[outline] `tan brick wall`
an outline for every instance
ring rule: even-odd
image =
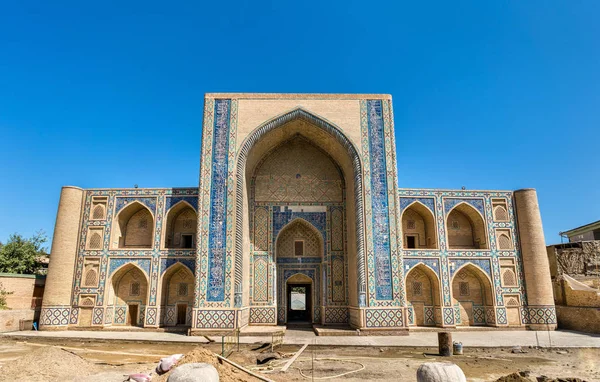
[[[10,332],[19,330],[19,324],[20,320],[33,320],[36,313],[34,310],[28,309],[21,310],[6,310],[0,311],[0,332]],[[30,330],[29,326],[26,330]]]
[[[360,106],[359,99],[348,99],[344,100],[326,99],[240,99],[238,102],[238,135],[237,144],[239,149],[245,137],[262,124],[280,115],[291,111],[297,108],[303,108],[309,112],[329,121],[343,130],[343,131],[356,146],[360,150],[361,146],[360,131]]]
[[[557,311],[558,327],[562,329],[574,330],[591,333],[600,333],[600,308],[584,307],[578,307],[558,306],[557,304],[556,309]]]
[[[0,283],[7,292],[11,292],[6,297],[8,308],[13,310],[26,309],[31,309],[32,305],[32,298],[42,299],[44,287],[45,278],[40,276],[37,277],[29,275],[16,275],[0,274]]]

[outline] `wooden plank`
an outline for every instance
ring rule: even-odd
[[[250,375],[255,377],[265,382],[274,382],[274,381],[263,376],[255,373],[234,362],[227,359],[217,354],[215,354],[215,355],[221,363],[226,362],[235,367],[249,374]]]
[[[281,370],[281,372],[286,372],[288,369],[299,356],[307,347],[310,344],[306,343],[284,366]]]

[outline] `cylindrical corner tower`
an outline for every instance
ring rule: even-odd
[[[537,196],[535,189],[522,189],[514,192],[517,219],[524,273],[528,307],[529,328],[535,330],[554,330],[557,325],[550,271]]]
[[[40,329],[50,330],[66,329],[70,319],[72,285],[77,251],[84,191],[80,188],[69,186],[62,187],[53,238],[47,277],[45,285],[40,321]]]

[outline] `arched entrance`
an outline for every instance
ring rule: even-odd
[[[434,271],[427,266],[421,263],[412,268],[406,276],[406,281],[407,299],[409,303],[409,308],[412,309],[412,321],[409,313],[409,324],[416,326],[435,326],[435,309],[440,307],[440,294],[439,279]]]
[[[277,294],[277,303],[279,310],[277,319],[279,323],[302,322],[306,323],[321,322],[321,299],[327,292],[320,289],[322,284],[320,279],[323,260],[324,243],[322,237],[317,228],[304,219],[297,218],[282,228],[277,237],[276,242]]]
[[[135,265],[130,263],[123,266],[113,274],[108,284],[108,298],[107,300],[109,307],[112,306],[114,314],[113,325],[140,326],[144,326],[144,313],[148,298],[148,278],[144,271],[139,268]]]
[[[449,249],[489,249],[489,241],[488,243],[484,219],[478,211],[470,205],[466,203],[460,203],[449,212],[446,223]]]
[[[285,296],[287,308],[286,323],[313,323],[313,296],[312,292],[313,280],[304,274],[298,273],[286,280],[286,296]]]
[[[452,280],[452,293],[455,310],[458,310],[456,325],[461,326],[486,325],[486,308],[493,306],[492,286],[490,280],[482,270],[472,264],[467,264],[458,270],[455,274]]]
[[[250,306],[250,323],[282,322],[286,318],[285,283],[281,286],[284,274],[291,278],[293,268],[312,279],[311,294],[319,297],[313,301],[312,321],[321,323],[325,317],[335,317],[326,310],[334,307],[337,319],[347,323],[348,305],[364,306],[366,292],[364,250],[364,237],[363,216],[363,195],[361,159],[355,146],[338,128],[326,121],[301,109],[296,109],[259,126],[242,143],[238,152],[236,183],[236,208],[248,214],[236,214],[235,295],[235,306]],[[280,265],[275,243],[282,228],[296,218],[304,219],[318,232],[322,241],[321,259],[302,260],[302,256],[285,258]]]
[[[191,326],[191,314],[194,298],[194,276],[191,270],[181,263],[176,263],[167,269],[162,279],[161,300],[162,322],[164,326]]]

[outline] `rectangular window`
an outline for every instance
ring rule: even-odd
[[[467,282],[459,282],[459,292],[460,296],[469,296],[470,292],[469,291],[469,283]]]
[[[422,294],[422,282],[413,282],[413,295],[416,296],[421,296]]]
[[[415,249],[416,247],[416,237],[414,236],[408,236],[406,237],[407,243],[407,247],[405,248],[411,249]]]
[[[178,296],[187,296],[188,294],[188,284],[186,283],[180,283],[178,286]]]
[[[298,240],[294,242],[294,252],[295,256],[303,256],[304,254],[304,241],[300,240]]]
[[[181,236],[182,248],[193,248],[193,235],[189,234],[182,234]]]
[[[140,294],[140,283],[136,282],[134,282],[130,284],[130,296],[139,296]]]

